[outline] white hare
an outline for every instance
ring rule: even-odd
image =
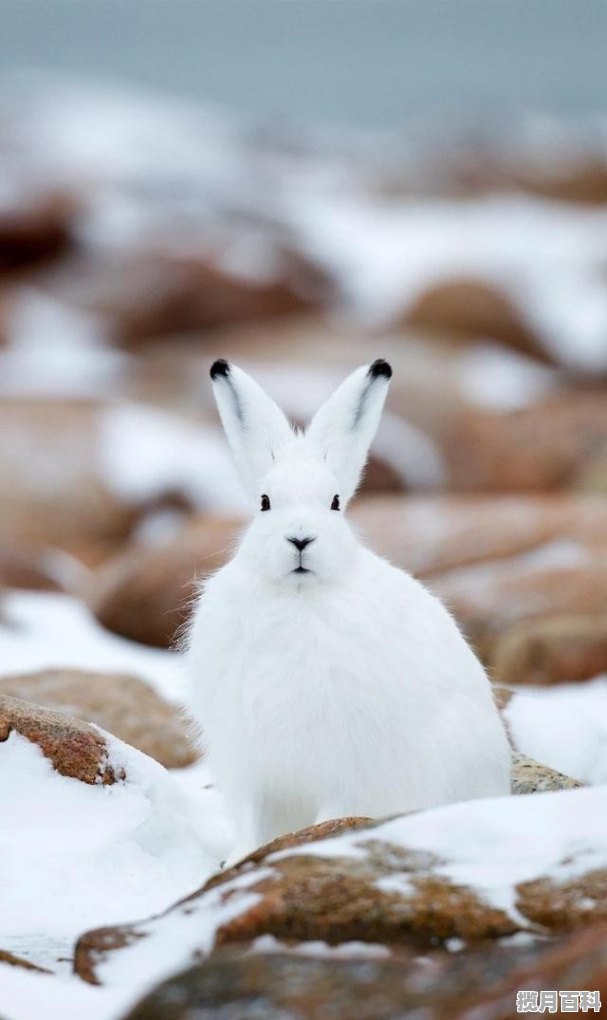
[[[383,816],[459,800],[509,793],[510,754],[507,739],[484,671],[444,606],[417,581],[358,543],[343,513],[357,486],[378,425],[391,376],[391,367],[382,359],[354,371],[316,414],[306,433],[293,431],[280,409],[246,373],[222,360],[213,363],[211,376],[222,422],[236,463],[252,501],[254,516],[232,560],[205,582],[191,627],[188,651],[190,708],[203,730],[213,771],[236,824],[237,840],[232,861],[282,833],[343,815]]]

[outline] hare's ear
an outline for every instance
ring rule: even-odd
[[[245,488],[252,498],[259,498],[259,482],[272,465],[278,451],[292,438],[293,434],[287,419],[275,403],[247,373],[222,359],[214,362],[210,371],[216,401],[223,426],[238,470]]]
[[[392,372],[390,365],[381,358],[368,365],[354,370],[319,410],[313,419],[306,433],[308,439],[320,453],[337,478],[341,488],[339,495],[342,507],[350,500],[357,488],[367,459],[369,448],[378,427]]]

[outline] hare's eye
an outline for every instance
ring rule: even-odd
[[[261,497],[261,511],[269,511],[271,508],[270,500],[267,494],[263,494]]]
[[[338,511],[340,510],[340,502],[339,495],[336,494],[333,498],[333,500],[331,506],[331,510]]]

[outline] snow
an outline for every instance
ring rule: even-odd
[[[225,860],[234,844],[234,831],[232,821],[227,814],[223,799],[216,787],[209,767],[204,759],[200,759],[191,766],[171,771],[172,776],[195,808],[204,823],[205,846],[215,861]]]
[[[186,802],[176,782],[159,765],[125,746],[112,745],[110,758],[128,769],[128,780],[108,787],[92,786],[57,774],[38,746],[13,731],[1,747],[0,796],[3,807],[3,833],[0,843],[0,893],[3,905],[0,940],[3,945],[13,936],[42,930],[49,938],[73,939],[86,928],[139,915],[142,910],[159,910],[194,888],[216,864],[206,855],[199,819],[188,818]]]
[[[201,886],[224,858],[232,843],[232,832],[218,793],[207,785],[210,779],[205,763],[170,773],[147,757],[109,736],[110,761],[126,768],[128,779],[110,787],[90,786],[57,774],[36,746],[14,732],[0,747],[0,800],[4,822],[0,836],[0,947],[57,972],[53,976],[32,973],[0,963],[0,1000],[3,1020],[83,1020],[118,1020],[158,977],[172,972],[188,932],[175,932],[175,950],[162,960],[153,959],[148,967],[128,964],[122,984],[110,989],[90,987],[69,972],[69,962],[76,937],[92,927],[131,921],[160,912]],[[219,912],[216,920],[209,917],[209,941],[220,919],[231,915]]]
[[[183,905],[166,915],[157,926],[154,921],[137,925],[138,932],[147,936],[136,940],[119,952],[113,953],[109,959],[97,965],[96,972],[102,984],[127,987],[133,983],[133,975],[137,975],[138,981],[154,984],[210,952],[213,946],[217,930],[253,907],[260,901],[261,895],[248,891],[248,886],[272,874],[270,869],[261,868],[253,872],[240,875],[230,882],[230,896],[226,896],[226,886],[219,886],[205,893],[204,897]]]
[[[151,501],[169,492],[180,492],[193,506],[214,511],[235,512],[247,505],[225,441],[220,429],[189,422],[157,409],[135,404],[123,404],[108,408],[102,415],[100,426],[100,451],[102,476],[109,488],[122,498],[136,503]]]
[[[0,998],[3,1020],[83,1020],[116,1020],[156,979],[157,973],[170,973],[175,954],[150,969],[126,971],[123,988],[101,989],[89,986],[57,964],[57,958],[70,959],[76,937],[92,927],[131,921],[160,912],[201,886],[218,866],[232,840],[216,791],[204,789],[205,765],[178,772],[171,774],[146,756],[106,735],[110,746],[110,761],[127,769],[127,781],[108,786],[92,786],[58,775],[38,747],[14,732],[0,747],[0,800],[4,822],[0,834],[0,947],[58,972],[51,977],[0,964]]]
[[[602,372],[607,366],[607,300],[602,267],[607,259],[607,210],[566,205],[526,196],[502,194],[471,199],[387,202],[346,192],[342,194],[307,194],[290,212],[309,250],[338,274],[345,291],[365,319],[378,325],[404,315],[421,295],[441,282],[456,279],[475,279],[503,293],[532,329],[536,330],[545,349],[571,368]]]
[[[504,714],[515,745],[522,752],[572,777],[589,784],[607,783],[607,676],[600,676],[586,682],[540,687],[519,687],[505,709]]]
[[[523,408],[546,396],[556,388],[558,376],[555,371],[513,351],[493,343],[473,344],[463,351],[457,365],[462,391],[469,402],[491,411],[511,411]]]
[[[102,628],[82,602],[67,595],[52,593],[14,590],[3,593],[2,603],[3,615],[0,621],[0,675],[22,674],[49,668],[79,668],[100,671],[111,671],[131,674],[148,683],[162,696],[171,701],[179,701],[183,692],[183,673],[181,659],[176,653],[152,648],[123,639]]]
[[[145,210],[145,189],[162,199],[162,186],[182,184],[181,199],[190,197],[188,189],[197,184],[196,194],[207,192],[218,197],[242,183],[242,164],[243,146],[240,135],[223,112],[219,117],[211,111],[144,92],[112,86],[106,82],[100,85],[30,71],[4,80],[0,113],[10,125],[25,150],[44,157],[45,178],[52,183],[61,182],[83,189],[93,187],[104,189],[109,211],[114,211],[111,199],[125,198],[130,188],[134,193],[130,203],[124,202],[124,219],[116,214],[114,242],[121,242],[141,225],[133,215],[140,207]],[[137,194],[137,183],[143,194]]]
[[[431,489],[440,487],[446,482],[448,473],[445,459],[438,445],[412,424],[386,411],[382,418],[374,443],[374,449],[381,458],[394,469],[408,487],[424,489]]]
[[[230,850],[233,840],[230,822],[204,762],[171,773],[141,753],[107,735],[111,763],[126,769],[128,780],[108,787],[90,786],[56,773],[38,747],[14,732],[0,746],[0,803],[3,809],[0,836],[0,947],[57,971],[55,976],[37,974],[0,964],[0,1002],[3,1020],[83,1020],[117,1020],[145,989],[136,971],[119,991],[90,988],[68,972],[75,938],[92,927],[125,922],[158,913],[201,886]],[[139,676],[173,701],[181,692],[181,666],[177,654],[147,648],[113,636],[99,627],[81,603],[64,595],[15,591],[4,594],[0,643],[3,674],[23,673],[52,666],[121,671]]]
[[[159,912],[201,885],[220,862],[210,854],[205,838],[205,818],[196,799],[188,797],[175,779],[158,763],[107,735],[110,764],[125,769],[127,778],[110,786],[90,785],[58,774],[38,746],[14,731],[0,746],[0,800],[4,822],[0,839],[0,898],[3,906],[0,921],[0,947],[12,949],[13,939],[38,938],[42,933],[51,945],[62,945],[67,956],[75,939],[86,929],[106,924],[125,922],[143,914]],[[52,965],[53,960],[42,959],[34,962]]]
[[[12,291],[6,314],[6,333],[10,340],[10,346],[0,351],[0,394],[5,395],[97,397],[111,392],[128,362],[127,355],[103,346],[104,331],[102,322],[94,316],[83,313],[33,287],[20,286]]]
[[[121,988],[97,988],[86,984],[76,977],[59,980],[50,976],[37,974],[15,967],[0,963],[0,1000],[4,1020],[85,1020],[120,1020],[137,998],[137,993]]]
[[[290,945],[271,935],[267,934],[253,940],[249,952],[254,953],[289,953],[293,955],[342,959],[363,958],[384,958],[392,956],[389,946],[358,941],[346,941],[334,946],[319,940],[312,940],[298,944]]]

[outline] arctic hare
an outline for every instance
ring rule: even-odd
[[[235,821],[237,841],[232,861],[284,832],[343,815],[383,816],[460,800],[509,793],[510,748],[484,671],[444,606],[415,579],[361,545],[343,514],[357,487],[380,418],[392,371],[384,359],[356,369],[319,410],[305,433],[293,430],[279,408],[244,371],[219,359],[210,370],[219,412],[234,458],[252,502],[253,518],[232,560],[204,583],[189,635],[188,662],[190,709],[202,727],[215,777]]]

